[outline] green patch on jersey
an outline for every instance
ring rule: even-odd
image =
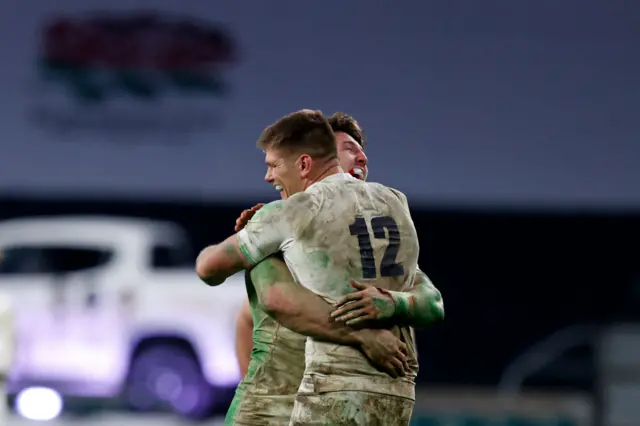
[[[255,267],[251,272],[247,272],[245,281],[254,325],[253,334],[253,348],[247,374],[238,387],[225,420],[225,425],[244,424],[258,424],[258,419],[271,418],[272,420],[288,418],[293,407],[296,393],[304,371],[304,347],[306,338],[283,327],[261,309],[253,280],[263,285],[271,285],[281,279],[292,280],[291,276],[282,277],[282,268],[274,263],[282,261],[274,257],[266,259]]]

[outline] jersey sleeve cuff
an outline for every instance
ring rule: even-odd
[[[252,264],[252,265],[256,265],[259,261],[256,255],[252,254],[250,249],[249,236],[246,230],[243,229],[237,233],[238,246],[240,250],[248,262]]]

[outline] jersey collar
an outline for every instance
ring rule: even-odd
[[[348,173],[337,173],[332,175],[330,175],[320,181],[323,182],[333,182],[349,180],[358,180],[352,176]]]
[[[319,181],[317,181],[311,184],[307,189],[307,190],[317,183],[322,182],[335,182],[353,180],[358,180],[348,173],[337,173],[326,177]]]

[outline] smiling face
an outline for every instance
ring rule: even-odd
[[[265,150],[265,162],[267,169],[265,181],[271,184],[279,192],[282,199],[286,199],[290,196],[305,189],[303,164],[310,164],[314,160],[308,156],[291,153],[273,148]],[[368,159],[361,147],[351,136],[343,132],[337,132],[336,136],[338,148],[338,159],[343,170],[359,180],[366,181],[368,173]]]
[[[361,146],[353,137],[346,133],[339,131],[335,133],[338,147],[338,156],[342,169],[358,179],[365,181],[368,174],[368,159]]]
[[[339,111],[330,116],[328,120],[335,135],[338,148],[338,155],[342,169],[353,176],[363,181],[367,179],[368,171],[368,158],[364,152],[365,142],[365,137],[364,132],[355,118],[343,112]]]
[[[289,153],[285,151],[274,148],[270,148],[265,151],[265,161],[267,168],[267,172],[265,176],[265,181],[271,184],[280,194],[282,199],[286,199],[290,196],[296,193],[304,190],[304,179],[301,173],[300,166],[300,162],[305,161],[302,156]]]
[[[301,110],[285,116],[266,128],[262,133],[258,141],[258,147],[265,152],[265,161],[267,168],[265,180],[276,188],[284,199],[304,190],[327,173],[335,173],[339,169],[336,138],[328,119],[320,111],[308,110]]]

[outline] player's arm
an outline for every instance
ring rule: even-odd
[[[253,347],[253,320],[248,299],[243,305],[237,316],[236,323],[236,354],[241,373],[243,377],[246,375],[250,361]]]
[[[444,321],[444,308],[443,301],[440,291],[435,287],[426,274],[418,269],[412,290],[405,292],[390,291],[352,281],[352,285],[357,291],[344,297],[336,303],[336,308],[331,315],[334,320],[353,326],[359,326],[371,321],[391,321],[397,324],[405,324],[416,328],[420,328]]]
[[[261,309],[285,327],[300,334],[324,341],[359,347],[374,365],[395,377],[404,375],[408,368],[405,344],[387,330],[374,330],[370,329],[356,330],[344,324],[331,321],[330,316],[332,307],[319,296],[294,281],[285,263],[276,257],[269,257],[251,270],[251,276]]]
[[[357,331],[343,323],[331,322],[330,315],[333,308],[319,296],[294,281],[285,263],[276,257],[270,257],[260,263],[251,270],[251,276],[261,309],[278,322],[287,328],[298,333],[318,339],[348,345],[356,345],[360,344]]]
[[[414,282],[414,286],[410,291],[406,292],[388,291],[394,303],[394,310],[393,319],[401,323],[407,324],[417,328],[424,327],[444,321],[445,313],[442,295],[425,273],[418,269],[416,275]]]
[[[281,245],[291,234],[292,219],[291,214],[291,207],[283,201],[276,201],[265,206],[255,215],[245,228],[221,243],[207,247],[199,254],[196,263],[196,271],[201,280],[211,286],[216,286],[222,284],[230,276],[244,269],[249,269],[266,257],[279,251]]]
[[[196,261],[196,272],[202,281],[211,286],[216,286],[221,284],[230,276],[244,269],[249,269],[252,265],[241,250],[237,239],[237,235],[233,235],[221,243],[209,246],[201,251]]]

